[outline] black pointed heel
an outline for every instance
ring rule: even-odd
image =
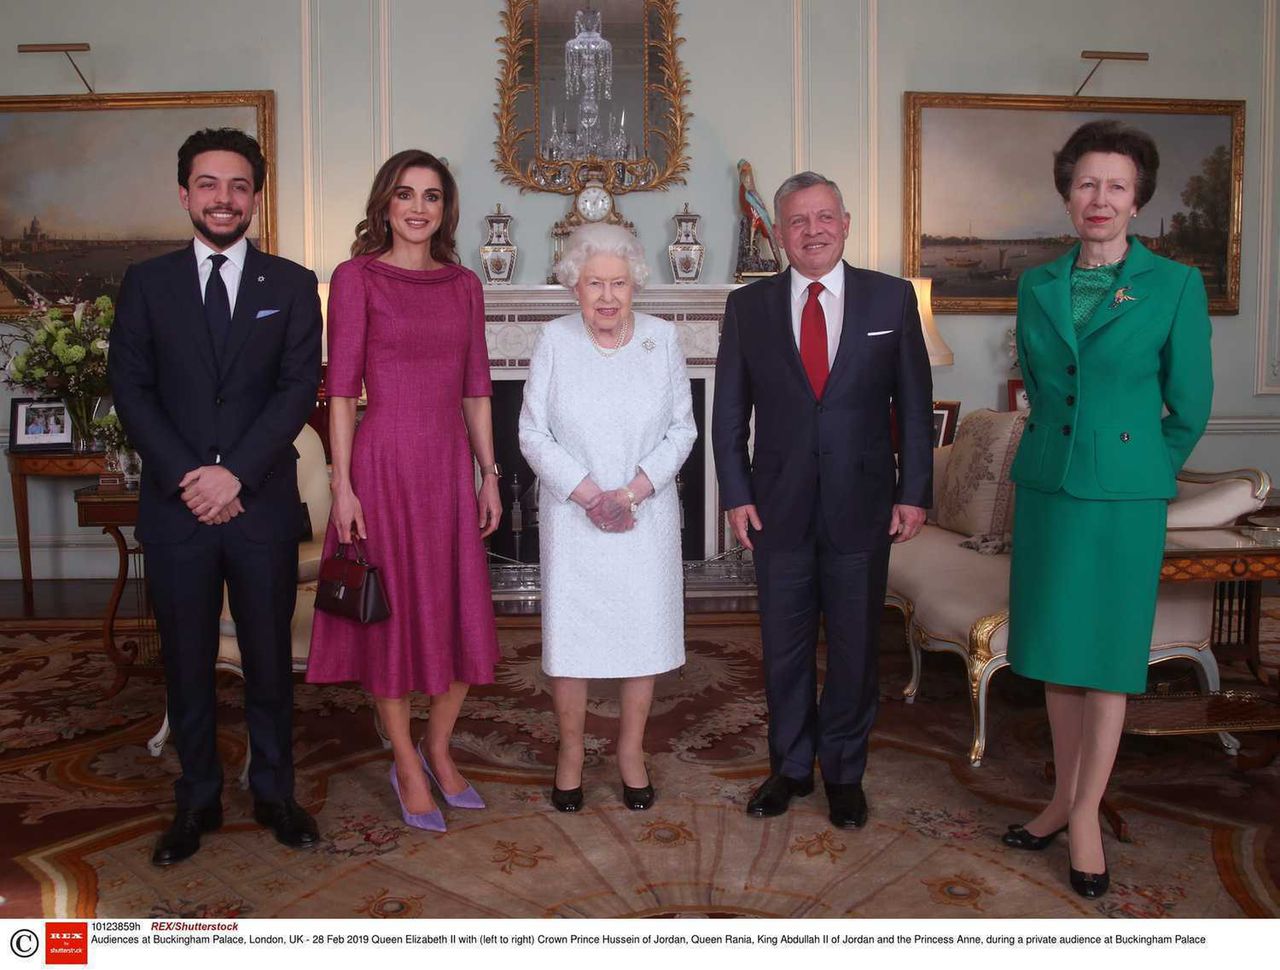
[[[1031,833],[1020,824],[1011,824],[1001,838],[1002,843],[1008,847],[1030,851],[1041,851],[1048,847],[1059,835],[1067,829],[1065,825],[1054,831],[1043,836],[1037,836]]]

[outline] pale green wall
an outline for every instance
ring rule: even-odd
[[[855,221],[848,258],[890,272],[901,271],[901,94],[905,89],[1070,94],[1089,68],[1077,55],[1084,48],[1149,50],[1150,64],[1106,64],[1088,89],[1097,95],[1246,98],[1248,104],[1242,313],[1215,321],[1216,426],[1192,459],[1201,468],[1256,464],[1280,474],[1280,396],[1255,396],[1259,316],[1257,252],[1260,232],[1280,229],[1280,166],[1273,174],[1269,212],[1261,208],[1263,44],[1277,45],[1275,0],[1240,0],[1216,5],[1183,0],[681,0],[682,56],[692,76],[689,182],[668,192],[622,196],[619,207],[636,225],[661,281],[667,279],[664,248],[672,234],[671,217],[686,199],[704,217],[700,235],[709,248],[704,281],[723,282],[732,270],[737,158],[750,158],[766,195],[799,163],[839,180]],[[344,257],[384,143],[392,151],[416,145],[449,157],[464,200],[460,250],[474,269],[486,213],[497,201],[515,215],[514,236],[521,249],[518,282],[541,283],[547,264],[546,230],[566,209],[562,196],[522,194],[501,182],[492,167],[499,0],[227,0],[214,6],[194,0],[4,0],[5,45],[0,46],[0,95],[76,93],[79,83],[67,62],[56,55],[16,55],[15,43],[84,39],[94,50],[80,62],[102,92],[263,88],[277,91],[279,252],[328,273]],[[1001,341],[1011,317],[939,317],[958,363],[935,371],[937,397],[960,399],[966,409],[998,404],[1006,375]],[[106,575],[115,554],[75,525],[69,484],[42,481],[30,488],[37,576]],[[8,481],[0,487],[0,578],[17,576]],[[1262,326],[1276,328],[1275,272]],[[1269,149],[1275,154],[1280,126],[1272,117]],[[796,26],[803,55],[796,70]],[[310,124],[311,149],[304,144],[304,121]]]

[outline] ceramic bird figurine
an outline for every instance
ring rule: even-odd
[[[766,204],[756,190],[752,166],[744,159],[740,159],[737,165],[739,180],[739,199],[740,209],[750,228],[751,247],[754,248],[756,231],[768,243],[771,255],[775,260],[780,259],[780,250]]]

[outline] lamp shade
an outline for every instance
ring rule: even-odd
[[[909,278],[916,294],[923,335],[931,366],[944,366],[954,364],[954,354],[937,329],[931,307],[931,298],[932,280],[928,278]]]

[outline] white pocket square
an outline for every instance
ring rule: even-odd
[[[262,319],[280,312],[278,309],[265,309],[257,311],[256,319]]]
[[[867,332],[866,336],[872,337],[890,334],[894,332],[893,330],[880,330],[882,331]]]

